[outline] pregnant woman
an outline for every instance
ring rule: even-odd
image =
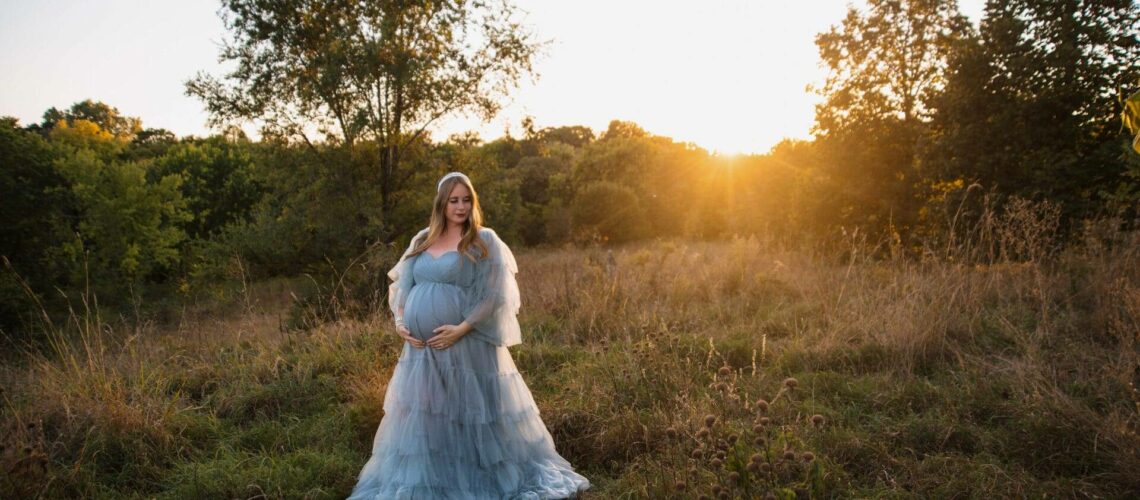
[[[522,342],[516,315],[520,304],[514,255],[490,228],[484,228],[477,196],[469,179],[461,173],[450,173],[439,181],[429,227],[419,232],[397,265],[390,272],[389,300],[398,332],[406,341],[386,392],[383,417],[374,440],[372,456],[363,469],[350,499],[552,499],[572,497],[590,485],[556,450],[534,402],[506,347]]]

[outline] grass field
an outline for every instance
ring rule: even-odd
[[[979,261],[946,254],[906,259],[856,243],[843,252],[802,252],[750,238],[708,243],[665,241],[614,248],[528,250],[519,252],[525,343],[511,349],[561,453],[594,483],[586,498],[654,498],[873,497],[903,498],[1118,497],[1140,496],[1140,345],[1140,235],[1093,229],[1066,250]],[[268,498],[344,498],[366,460],[400,344],[383,313],[296,327],[293,299],[308,279],[253,283],[160,317],[105,318],[79,300],[69,323],[54,325],[54,347],[3,365],[1,488],[7,498],[57,497]]]

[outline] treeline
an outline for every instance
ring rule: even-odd
[[[814,140],[782,142],[766,154],[730,158],[647,132],[632,122],[614,121],[602,132],[579,126],[540,128],[525,120],[523,136],[484,141],[468,134],[433,143],[424,135],[400,136],[399,162],[391,161],[392,149],[373,139],[310,141],[269,129],[252,142],[237,127],[210,138],[176,137],[92,100],[45,112],[43,122],[24,126],[11,118],[0,121],[0,254],[7,260],[0,282],[0,325],[8,334],[43,310],[61,310],[81,290],[96,293],[102,303],[124,305],[142,295],[188,293],[234,275],[233,265],[248,279],[340,268],[376,245],[403,241],[426,222],[436,180],[447,171],[462,170],[474,179],[490,224],[515,245],[615,243],[654,238],[713,238],[756,233],[791,243],[818,244],[854,234],[890,241],[895,250],[921,255],[1007,203],[1048,205],[1063,229],[1087,218],[1110,216],[1129,224],[1140,202],[1140,162],[1119,122],[1120,100],[1140,82],[1140,15],[1131,1],[990,1],[977,29],[958,13],[955,0],[872,0],[864,11],[853,9],[841,23],[817,37],[821,58],[832,73],[817,90],[825,99],[817,110]]]

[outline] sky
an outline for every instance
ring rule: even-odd
[[[612,119],[634,121],[648,131],[723,153],[764,153],[783,138],[808,138],[819,96],[806,91],[807,85],[822,83],[825,76],[814,41],[815,35],[840,22],[849,4],[861,9],[866,3],[858,0],[688,0],[514,0],[523,12],[521,19],[548,47],[535,65],[538,76],[524,81],[497,117],[486,123],[460,116],[440,123],[432,135],[439,141],[454,133],[475,130],[485,141],[502,136],[507,129],[518,136],[522,119],[530,115],[538,127],[585,125],[600,133]],[[48,107],[64,108],[90,97],[118,108],[122,114],[140,117],[144,127],[166,128],[179,135],[209,135],[203,103],[184,94],[184,82],[200,71],[217,75],[224,73],[216,57],[225,34],[217,0],[2,0],[0,20],[0,115],[15,116],[24,124],[39,122]],[[960,0],[961,11],[976,23],[985,0]]]

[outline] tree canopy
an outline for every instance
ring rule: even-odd
[[[313,143],[312,132],[326,141],[352,148],[360,141],[371,141],[378,145],[376,162],[384,209],[391,209],[392,194],[411,175],[401,164],[402,151],[423,137],[429,127],[443,117],[459,113],[474,113],[485,118],[495,115],[505,94],[527,75],[540,44],[514,18],[516,9],[507,1],[438,0],[415,2],[401,0],[312,2],[304,0],[224,0],[222,15],[231,37],[224,42],[220,59],[236,64],[235,70],[220,78],[203,73],[186,83],[187,93],[203,99],[215,125],[239,119],[261,121],[266,134]]]

